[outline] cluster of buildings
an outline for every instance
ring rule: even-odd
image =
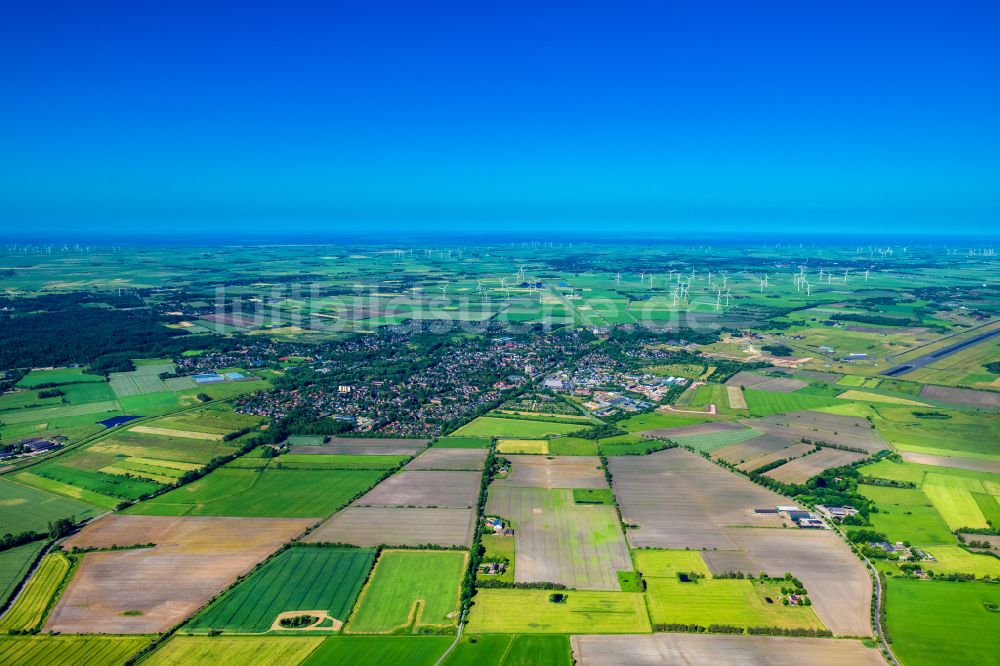
[[[572,339],[548,334],[513,337],[454,339],[448,344],[425,348],[409,345],[403,336],[389,333],[350,340],[313,354],[314,362],[300,366],[302,372],[311,371],[309,381],[280,381],[277,389],[237,400],[237,411],[280,419],[294,409],[306,407],[320,416],[354,423],[354,430],[409,437],[438,436],[450,422],[461,420],[503,399],[506,391],[513,390],[529,381],[531,372],[550,370],[572,353]]]

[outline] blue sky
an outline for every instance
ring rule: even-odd
[[[41,1],[0,9],[0,133],[0,226],[35,231],[185,231],[530,230],[535,231],[688,230],[985,231],[995,228],[1000,205],[1000,16],[997,3],[848,2],[448,3],[54,3]]]

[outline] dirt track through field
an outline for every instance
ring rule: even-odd
[[[705,635],[692,634],[655,634],[643,636],[572,636],[571,641],[574,659],[581,666],[658,666],[670,664],[710,664],[752,666],[843,666],[885,666],[885,662],[878,650],[864,647],[860,641],[837,641],[828,639],[752,636]]]
[[[308,519],[137,516],[110,514],[92,523],[66,541],[66,548],[108,547],[155,543],[156,547],[88,553],[46,623],[45,630],[66,633],[150,634],[164,631],[186,617],[234,580],[278,548],[282,543],[300,534],[312,521]]]

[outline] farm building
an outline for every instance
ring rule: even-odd
[[[224,376],[217,373],[201,373],[190,376],[198,384],[216,383],[226,381]]]

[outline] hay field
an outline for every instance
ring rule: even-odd
[[[589,632],[627,633],[649,633],[651,629],[642,593],[569,591],[565,603],[553,603],[549,601],[550,590],[482,589],[477,593],[467,629],[469,633],[555,633],[559,634]]]
[[[915,406],[930,407],[928,404],[900,397],[880,394],[857,390],[849,390],[837,395],[838,399],[891,404],[910,405]]]
[[[47,529],[48,522],[62,518],[74,517],[78,520],[94,516],[97,512],[95,507],[80,501],[59,496],[15,482],[6,478],[0,478],[0,523],[3,533],[17,534],[26,531],[43,531]]]
[[[481,471],[488,452],[486,448],[454,448],[432,447],[424,451],[405,466],[407,470],[428,470]]]
[[[345,633],[394,633],[403,630],[407,633],[419,633],[422,628],[447,628],[457,624],[459,603],[459,585],[467,564],[467,552],[445,551],[384,550],[380,556],[348,624]]]
[[[802,581],[813,604],[812,608],[827,627],[837,635],[850,636],[869,636],[872,632],[869,616],[872,584],[864,565],[834,533],[824,530],[778,529],[748,529],[732,528],[724,531],[740,551],[755,565],[751,572],[763,571],[774,577],[790,572]],[[713,573],[720,571],[713,566],[712,553],[705,554]]]
[[[511,468],[506,478],[493,481],[494,487],[571,488],[608,488],[599,457],[575,456],[549,457],[524,455],[512,455],[506,457],[511,463]]]
[[[474,511],[468,508],[453,509],[448,508],[364,507],[350,506],[338,512],[305,537],[305,542],[331,542],[348,543],[360,546],[416,546],[431,544],[445,547],[452,546],[472,546]]]
[[[749,409],[742,391],[739,386],[727,386],[727,395],[730,409]]]
[[[374,561],[375,553],[372,549],[293,547],[284,550],[190,621],[185,628],[197,633],[212,630],[241,633],[263,633],[269,630],[276,619],[282,612],[321,610],[336,620],[345,622],[349,614]]]
[[[354,502],[354,506],[393,507],[406,506],[452,508],[474,508],[479,491],[482,476],[480,472],[458,471],[403,471],[381,482],[377,486]]]
[[[158,545],[152,548],[88,553],[48,619],[44,630],[68,633],[105,633],[138,634],[164,631],[191,613],[240,575],[245,573],[286,541],[299,534],[310,524],[309,520],[241,518],[130,516],[113,514],[101,518],[66,540],[65,547],[108,547],[152,542]]]
[[[179,664],[186,666],[249,666],[253,664],[281,664],[294,665],[300,663],[322,644],[324,638],[303,636],[285,637],[219,636],[210,637],[175,635],[142,662],[144,666],[175,666]]]
[[[0,633],[15,630],[32,630],[38,628],[42,621],[50,603],[70,571],[71,563],[65,555],[59,552],[50,552],[43,558],[35,572],[25,585],[13,603],[0,619]]]
[[[129,431],[132,432],[170,437],[177,437],[210,441],[222,441],[224,437],[222,434],[210,433],[159,427],[153,426],[140,425],[132,427]]]
[[[511,521],[514,527],[515,553],[515,582],[555,582],[580,589],[603,590],[619,590],[617,571],[632,571],[632,564],[615,510],[612,506],[575,504],[571,490],[493,486],[490,490],[486,510],[488,514],[501,516]]]
[[[639,524],[639,529],[628,530],[627,537],[633,547],[734,549],[735,545],[721,528],[734,525],[757,526],[781,526],[780,518],[775,515],[753,514],[753,508],[769,508],[788,503],[787,499],[758,486],[745,478],[727,471],[684,449],[676,448],[647,455],[609,458],[614,490],[625,522]]]
[[[885,662],[878,650],[865,647],[860,641],[781,637],[684,634],[655,634],[647,636],[617,636],[579,635],[571,637],[574,658],[579,666],[660,666],[664,664],[739,664],[747,666],[800,666],[805,663],[814,666],[886,666]]]
[[[0,638],[0,663],[22,666],[51,666],[55,664],[86,664],[86,666],[119,666],[150,641],[147,637],[73,636],[7,636]]]
[[[765,473],[764,475],[784,483],[801,484],[826,469],[846,465],[868,457],[863,454],[827,448],[823,448],[818,452],[798,458]]]
[[[549,440],[541,439],[498,439],[496,450],[500,454],[540,454],[544,455],[550,453],[550,447]]]

